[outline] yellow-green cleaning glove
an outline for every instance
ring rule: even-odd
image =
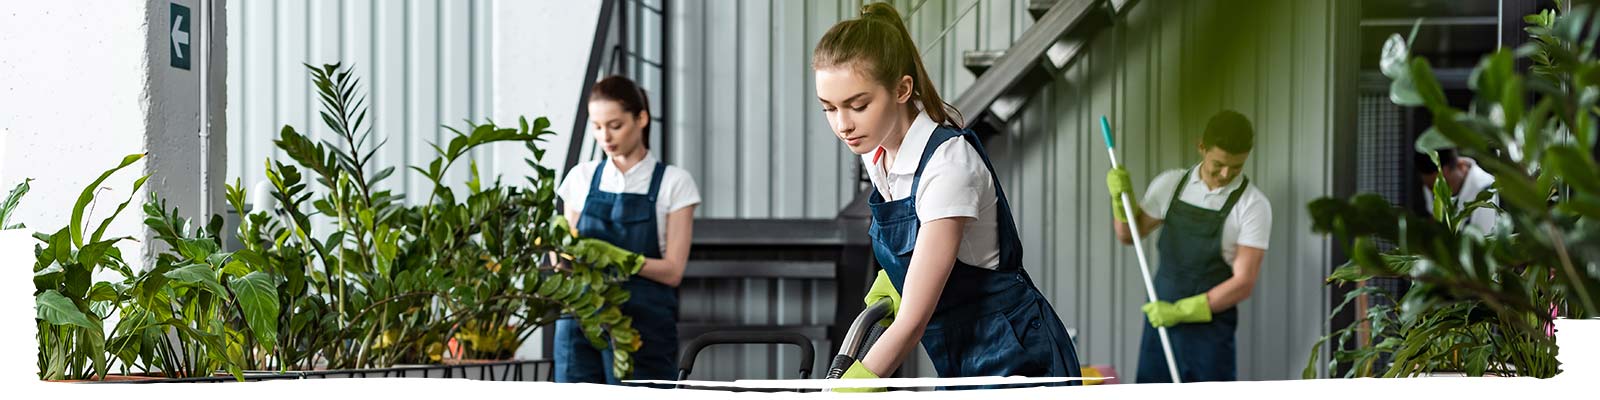
[[[857,360],[846,371],[840,379],[876,379],[880,377],[866,368]],[[880,387],[870,387],[866,388],[836,388],[832,390],[835,392],[850,392],[855,393],[878,392],[884,392],[888,389]]]
[[[1106,178],[1108,190],[1110,194],[1112,205],[1114,210],[1113,215],[1118,222],[1127,222],[1127,217],[1123,205],[1122,196],[1123,192],[1129,194],[1129,198],[1133,199],[1131,178],[1126,170],[1120,167],[1116,167],[1109,170]],[[1134,214],[1141,213],[1138,203],[1135,201],[1132,205]]]
[[[880,321],[880,325],[892,320],[897,313],[901,302],[901,298],[886,273],[886,271],[880,270],[874,283],[867,293],[864,299],[864,303],[869,306],[882,299],[886,298],[891,300],[890,314],[888,319],[884,321]]]
[[[1201,323],[1210,322],[1212,317],[1209,307],[1207,294],[1202,293],[1197,295],[1182,299],[1172,303],[1160,301],[1145,304],[1142,309],[1153,327],[1167,327],[1183,323]]]

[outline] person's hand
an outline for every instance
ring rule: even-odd
[[[1126,170],[1120,167],[1109,169],[1106,179],[1108,190],[1110,194],[1113,210],[1113,216],[1120,222],[1126,222],[1128,219],[1123,204],[1123,199],[1122,194],[1127,193],[1129,200],[1133,199],[1132,185],[1130,176]],[[1133,202],[1131,205],[1135,214],[1141,213],[1137,202]]]
[[[857,360],[851,365],[841,377],[841,379],[876,379],[880,377],[866,368]],[[853,392],[857,393],[868,392],[885,392],[887,388],[879,387],[867,387],[863,388],[836,388],[832,390],[835,392]]]
[[[1182,299],[1172,303],[1160,301],[1145,304],[1141,309],[1146,315],[1152,326],[1159,328],[1173,326],[1182,323],[1201,323],[1210,322],[1212,317],[1209,307],[1207,294],[1201,294]]]
[[[880,325],[892,320],[897,313],[901,302],[900,296],[885,271],[880,270],[874,283],[867,293],[864,299],[864,303],[869,306],[881,300],[886,298],[891,301],[889,316],[884,321],[880,321]]]

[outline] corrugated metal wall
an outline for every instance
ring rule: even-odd
[[[240,176],[247,188],[264,179],[264,159],[287,160],[271,142],[286,123],[316,139],[335,139],[318,115],[321,107],[305,66],[344,61],[363,81],[375,141],[389,138],[375,161],[380,166],[402,166],[386,183],[399,193],[426,193],[430,188],[425,178],[402,167],[410,165],[424,165],[433,159],[434,151],[429,145],[451,134],[440,126],[462,127],[466,118],[480,123],[490,112],[495,80],[491,69],[491,18],[494,4],[491,0],[320,1],[298,0],[229,0],[227,4],[229,63],[233,67],[228,75],[228,181]],[[477,155],[484,176],[492,176],[495,168],[488,151]],[[468,168],[452,168],[457,182],[462,182]]]

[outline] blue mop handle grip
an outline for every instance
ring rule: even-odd
[[[1115,146],[1114,138],[1112,132],[1109,122],[1106,116],[1102,115],[1100,119],[1100,123],[1102,130],[1104,140],[1106,144],[1107,148],[1114,148]]]

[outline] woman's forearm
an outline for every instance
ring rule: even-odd
[[[681,281],[684,268],[683,264],[661,259],[646,258],[644,266],[637,275],[671,286],[677,286]]]
[[[864,366],[880,377],[891,373],[898,368],[912,347],[919,343],[930,320],[956,261],[956,254],[967,218],[946,218],[928,222],[921,227],[902,289],[901,302],[893,323],[871,348],[862,362]]]
[[[913,347],[919,342],[925,328],[925,322],[919,323],[915,321],[896,320],[879,338],[873,345],[867,355],[860,360],[864,367],[880,377],[884,377],[896,370],[900,365]]]

